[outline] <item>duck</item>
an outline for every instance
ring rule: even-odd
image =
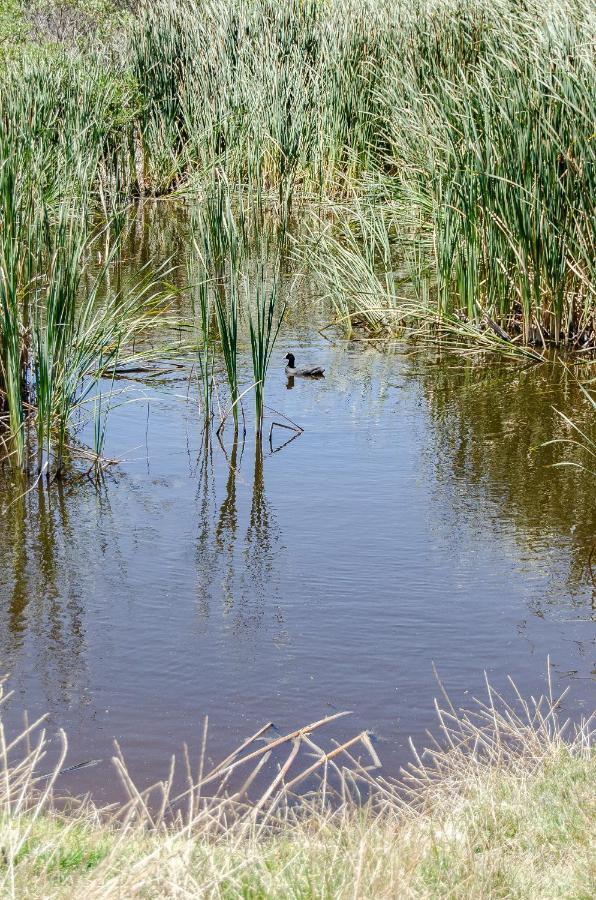
[[[295,357],[293,353],[288,353],[285,358],[288,362],[285,368],[285,374],[290,377],[298,376],[301,377],[324,377],[324,368],[319,366],[297,368],[295,364]]]

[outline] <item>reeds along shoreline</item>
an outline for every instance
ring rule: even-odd
[[[362,224],[360,213],[354,218],[354,200],[370,209],[391,247],[391,265],[360,240],[353,252],[390,274],[401,263],[416,278],[417,299],[447,321],[456,314],[474,323],[487,317],[513,340],[582,348],[594,342],[595,162],[593,123],[596,117],[595,67],[591,50],[596,32],[594,8],[587,0],[529,0],[525,3],[451,0],[388,3],[384,0],[292,0],[288,3],[260,0],[247,4],[231,0],[160,0],[141,4],[119,32],[118,44],[104,46],[105,66],[91,62],[98,49],[35,49],[7,56],[2,64],[2,129],[25,160],[41,195],[100,193],[108,206],[115,197],[199,187],[219,170],[230,184],[244,186],[253,204],[275,200],[281,221],[288,223],[297,198],[333,202],[342,227],[333,235],[344,250],[343,226],[353,235]],[[384,279],[374,298],[354,299],[354,312],[389,304]],[[351,273],[359,261],[343,258]],[[337,207],[337,200],[349,207],[346,216]]]
[[[146,183],[160,191],[221,165],[229,180],[275,198],[286,220],[296,196],[305,195],[324,201],[343,199],[349,208],[339,221],[352,234],[362,225],[361,204],[353,217],[353,198],[364,198],[390,255],[358,243],[346,275],[357,274],[358,258],[387,275],[401,264],[426,294],[407,307],[411,317],[452,321],[454,314],[474,323],[489,317],[495,334],[524,342],[584,347],[594,342],[595,181],[593,127],[596,99],[594,61],[590,50],[596,31],[594,11],[581,1],[553,0],[547,3],[473,2],[402,3],[301,0],[282,5],[264,0],[247,5],[219,0],[201,6],[168,0],[144,9],[134,25],[134,73],[145,101],[141,127]],[[350,314],[387,306],[384,277],[371,298],[352,293]],[[323,241],[321,258],[345,247],[341,229],[335,233],[338,247]],[[400,324],[400,306],[376,318]],[[168,168],[155,164],[167,157]]]
[[[198,774],[192,772],[186,751],[188,789],[175,796],[173,760],[166,778],[151,790],[141,792],[133,783],[118,747],[113,762],[128,801],[103,812],[87,802],[56,803],[56,784],[66,765],[66,738],[50,773],[45,762],[47,745],[41,719],[10,739],[0,718],[0,834],[3,849],[0,876],[3,894],[10,897],[133,896],[283,897],[319,895],[333,897],[564,897],[590,896],[594,757],[591,749],[592,725],[584,721],[574,730],[558,718],[560,699],[551,695],[527,703],[514,688],[509,701],[487,684],[487,696],[468,712],[457,712],[445,694],[437,709],[441,731],[422,754],[413,749],[411,764],[399,782],[378,775],[379,760],[366,731],[325,751],[323,731],[335,728],[339,713],[263,743],[267,724],[218,765],[208,767],[203,749]]]
[[[26,472],[49,481],[62,476],[69,429],[103,379],[129,351],[134,338],[155,326],[159,313],[165,310],[165,292],[156,288],[154,271],[141,271],[135,281],[125,292],[109,287],[107,274],[118,245],[101,242],[106,255],[93,277],[86,277],[83,290],[83,276],[100,236],[90,229],[87,206],[70,198],[55,205],[33,197],[33,184],[19,170],[19,161],[9,153],[0,169],[0,430],[1,457]],[[95,417],[96,442],[102,443],[105,424]],[[94,402],[95,411],[105,415],[109,403]],[[94,459],[93,451],[85,457]]]
[[[550,345],[589,353],[595,346],[596,175],[595,156],[596,85],[593,45],[596,34],[596,14],[589,0],[472,0],[421,0],[415,3],[362,0],[254,0],[249,4],[233,0],[161,0],[142,4],[102,38],[0,46],[0,358],[0,414],[9,425],[12,455],[22,467],[25,455],[23,423],[39,395],[24,390],[35,325],[32,302],[45,323],[73,306],[68,298],[38,291],[36,279],[49,277],[69,292],[79,282],[72,266],[84,267],[88,220],[98,209],[121,229],[125,204],[141,194],[162,195],[177,191],[207,199],[207,252],[220,287],[231,278],[226,301],[220,288],[213,297],[236,425],[238,391],[235,358],[238,258],[255,220],[262,223],[265,206],[274,212],[275,256],[298,258],[314,272],[321,292],[332,296],[347,327],[357,321],[379,335],[420,327],[444,340],[536,356]],[[53,405],[43,387],[43,373],[72,328],[58,320],[58,330],[44,326],[47,351],[37,365],[42,405]],[[38,418],[41,443],[61,428],[43,412]],[[229,198],[242,198],[239,226]],[[255,384],[261,382],[262,354],[256,354]]]

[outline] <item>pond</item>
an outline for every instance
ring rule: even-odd
[[[62,726],[69,735],[70,762],[102,761],[64,776],[63,789],[109,801],[123,796],[110,762],[116,737],[136,781],[143,787],[166,775],[169,757],[186,742],[197,748],[205,715],[209,715],[209,755],[220,759],[267,720],[287,731],[342,709],[354,713],[333,727],[338,739],[365,728],[373,733],[386,775],[396,775],[408,758],[408,736],[421,745],[434,725],[433,698],[438,692],[433,664],[456,704],[467,704],[483,690],[485,671],[495,687],[506,689],[509,674],[524,695],[542,693],[549,654],[556,691],[571,687],[563,707],[574,718],[591,710],[594,590],[587,564],[596,531],[594,481],[577,469],[550,467],[570,452],[558,445],[541,447],[560,430],[558,413],[582,410],[580,391],[558,366],[504,362],[495,357],[480,361],[400,344],[384,347],[327,328],[332,311],[305,299],[293,305],[276,344],[266,388],[267,417],[261,446],[250,424],[245,439],[235,444],[230,426],[206,448],[191,360],[155,362],[155,370],[121,379],[107,430],[106,456],[120,459],[99,484],[83,477],[27,490],[3,469],[0,556],[0,667],[14,692],[4,717],[15,729],[26,707],[31,717],[46,712],[51,736]],[[184,254],[184,229],[167,234],[154,225],[142,251],[130,255],[131,271],[147,258],[164,259],[173,246]],[[288,349],[303,363],[325,366],[325,379],[288,381],[283,370]],[[269,425],[284,415],[305,430],[283,447],[292,433]],[[251,384],[250,349],[245,344],[240,362],[243,385]]]

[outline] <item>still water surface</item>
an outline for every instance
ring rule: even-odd
[[[334,728],[338,739],[367,727],[376,735],[386,774],[393,775],[408,757],[407,738],[423,743],[425,729],[433,727],[434,663],[457,704],[481,692],[485,670],[498,688],[510,673],[524,694],[541,693],[549,653],[557,690],[571,686],[565,709],[575,718],[593,707],[593,618],[595,594],[585,565],[596,530],[594,483],[576,470],[545,468],[563,455],[560,447],[539,448],[559,427],[555,410],[580,408],[579,392],[550,365],[526,368],[493,360],[483,365],[448,356],[409,355],[402,346],[385,352],[319,329],[330,316],[296,307],[275,347],[265,402],[300,424],[305,432],[278,452],[256,444],[251,425],[243,447],[226,431],[223,450],[215,440],[207,452],[189,367],[119,383],[126,391],[109,421],[106,455],[122,458],[99,487],[82,478],[23,494],[6,473],[0,476],[3,504],[0,545],[0,666],[15,692],[5,716],[15,728],[25,706],[32,715],[49,712],[49,734],[64,726],[70,738],[70,763],[99,758],[104,762],[65,777],[65,790],[94,792],[99,801],[122,796],[109,762],[115,737],[141,786],[166,775],[168,759],[185,741],[197,745],[204,715],[210,716],[210,755],[221,758],[268,719],[289,730],[338,710],[351,709],[354,715]],[[290,348],[299,362],[325,365],[325,380],[287,382],[283,357]],[[248,347],[241,360],[243,382],[250,384]],[[273,450],[291,434],[276,430]]]

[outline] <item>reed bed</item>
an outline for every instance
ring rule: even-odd
[[[165,191],[188,176],[222,166],[230,178],[277,198],[281,216],[288,222],[294,196],[316,197],[325,206],[339,197],[367,198],[367,206],[339,215],[339,229],[327,230],[328,214],[323,210],[315,271],[334,285],[349,313],[374,326],[401,326],[404,317],[482,324],[503,342],[584,347],[594,344],[594,119],[596,99],[593,49],[596,25],[593,6],[578,0],[524,3],[445,0],[415,4],[308,0],[279,4],[263,0],[247,5],[214,0],[197,8],[193,2],[161,2],[143,10],[136,24],[135,75],[148,102],[141,129],[147,166],[167,156],[169,164],[162,174],[153,167],[148,179]],[[405,311],[385,281],[397,268],[419,288]],[[374,291],[364,296],[352,288],[364,269]],[[339,257],[330,273],[328,259]],[[369,231],[363,241],[353,235]]]
[[[528,0],[522,4],[508,0],[419,0],[415,4],[380,0],[307,0],[239,2],[235,0],[159,0],[140,4],[116,46],[106,45],[106,64],[100,66],[83,50],[22,52],[2,67],[2,125],[30,163],[37,187],[47,194],[101,187],[106,195],[164,194],[176,187],[208,183],[217,169],[233,184],[244,185],[256,206],[265,199],[276,202],[281,222],[289,226],[296,198],[314,200],[325,208],[338,198],[367,198],[394,261],[403,262],[420,277],[437,316],[458,312],[474,323],[487,314],[505,332],[531,342],[584,346],[594,340],[594,124],[596,109],[594,54],[596,15],[588,0]],[[372,262],[367,244],[353,250],[348,269]],[[355,224],[353,213],[340,218],[339,244]],[[338,247],[324,242],[322,258]]]
[[[182,756],[189,787],[177,795],[174,759],[164,780],[147,792],[136,788],[118,747],[113,761],[126,798],[120,806],[101,810],[88,801],[57,802],[57,784],[67,765],[67,737],[61,734],[61,750],[50,766],[43,718],[12,737],[1,724],[0,830],[3,850],[0,874],[3,896],[36,897],[202,896],[211,897],[446,897],[579,897],[592,895],[594,757],[591,747],[593,728],[588,720],[575,727],[560,719],[561,698],[551,695],[526,702],[514,687],[509,700],[488,685],[486,697],[466,712],[456,710],[445,693],[437,707],[440,731],[423,752],[412,748],[412,760],[399,781],[382,778],[376,753],[367,732],[329,746],[322,733],[335,727],[341,713],[273,738],[267,723],[217,766],[207,765],[205,729],[198,772],[192,772],[188,751]]]
[[[590,354],[596,345],[595,300],[596,219],[594,9],[589,0],[415,0],[290,0],[282,5],[274,0],[160,0],[136,4],[133,12],[112,18],[119,23],[85,39],[52,32],[49,12],[40,31],[27,4],[10,5],[16,39],[0,45],[0,217],[2,289],[0,398],[14,458],[24,466],[26,409],[40,397],[40,442],[47,441],[50,381],[33,396],[22,388],[31,369],[41,378],[68,329],[48,326],[74,288],[73,261],[88,265],[82,249],[97,210],[110,222],[115,244],[125,224],[127,204],[137,196],[182,193],[203,205],[198,243],[218,339],[211,349],[222,350],[234,423],[238,425],[239,394],[236,367],[239,274],[268,215],[273,223],[269,244],[276,266],[309,268],[321,294],[332,298],[347,330],[361,326],[379,336],[421,331],[446,344],[541,358],[550,344]],[[255,355],[257,394],[265,355]],[[30,347],[39,346],[39,362],[30,367]],[[37,277],[56,284],[40,293]],[[34,328],[46,336],[35,346]]]

